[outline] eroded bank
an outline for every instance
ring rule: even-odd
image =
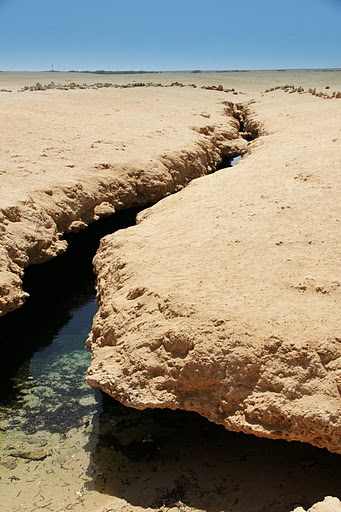
[[[65,233],[78,231],[97,219],[126,208],[154,202],[180,189],[193,179],[212,172],[226,155],[233,156],[245,150],[246,142],[239,132],[239,124],[235,116],[235,108],[220,92],[183,90],[171,91],[155,88],[147,91],[104,91],[95,99],[91,95],[95,91],[75,91],[73,96],[58,104],[58,91],[49,91],[37,102],[36,95],[28,92],[24,99],[15,95],[11,101],[4,103],[4,115],[8,117],[5,130],[0,134],[3,140],[5,168],[1,170],[2,176],[0,223],[0,310],[2,314],[21,306],[28,295],[22,290],[23,271],[27,266],[45,261],[64,252],[67,244],[61,237]],[[36,129],[30,131],[23,120],[17,125],[15,119],[16,110],[26,108],[35,108],[26,121]],[[121,108],[113,107],[116,98]]]
[[[68,237],[68,252],[44,264],[32,267],[26,275],[25,286],[31,297],[22,308],[0,319],[3,371],[1,375],[2,418],[0,422],[0,487],[4,512],[46,509],[56,512],[69,509],[77,512],[99,510],[135,511],[154,510],[164,507],[175,511],[182,507],[195,511],[204,510],[211,512],[229,507],[233,510],[255,512],[263,508],[279,512],[289,512],[299,505],[306,509],[327,495],[339,495],[340,465],[338,456],[305,444],[272,441],[229,432],[194,413],[156,409],[140,411],[125,407],[109,397],[85,385],[85,375],[89,360],[84,344],[96,306],[91,260],[101,237],[118,227],[125,228],[134,223],[135,212],[128,211],[94,223],[82,232]],[[8,346],[12,347],[12,353],[5,354]]]

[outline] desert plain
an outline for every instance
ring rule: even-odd
[[[89,456],[82,445],[77,431],[61,456],[52,446],[50,455],[42,461],[20,461],[13,471],[5,453],[0,483],[6,510],[63,510],[131,511],[136,510],[275,511],[336,511],[340,509],[340,471],[341,440],[340,215],[341,72],[337,70],[279,71],[270,72],[168,73],[99,76],[75,73],[0,73],[0,263],[0,311],[7,316],[29,299],[21,284],[26,267],[52,259],[68,249],[63,234],[80,231],[98,219],[133,206],[148,206],[137,218],[137,225],[105,237],[95,258],[98,309],[87,344],[93,356],[86,381],[134,410],[162,409],[191,411],[218,425],[217,435],[225,450],[211,444],[184,419],[182,458],[160,468],[145,460],[142,465],[105,461],[109,483],[99,487],[91,483],[95,474],[85,477]],[[163,493],[164,500],[155,497],[171,472],[176,493]],[[257,471],[268,479],[275,473],[276,484],[260,485]],[[289,441],[303,443],[300,454],[295,456]],[[273,451],[264,438],[279,440],[280,448]],[[243,157],[233,168],[224,165],[237,155]],[[87,491],[79,491],[79,478],[87,482]],[[72,449],[73,460],[59,462]],[[124,474],[124,484],[117,484],[119,473]],[[229,463],[220,459],[227,449]],[[292,460],[281,461],[287,450]],[[255,449],[248,445],[256,434]],[[203,446],[205,457],[196,453]]]

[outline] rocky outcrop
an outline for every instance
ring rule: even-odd
[[[249,156],[232,169],[196,180],[180,193],[165,199],[139,216],[138,225],[105,238],[95,259],[99,309],[88,344],[92,351],[92,361],[87,381],[125,404],[139,409],[157,407],[195,411],[228,429],[270,438],[303,441],[341,454],[341,364],[339,248],[340,231],[338,202],[340,195],[335,143],[339,129],[334,104],[308,96],[291,95],[284,97],[267,97],[252,105],[255,123],[262,123],[266,134],[253,144]]]
[[[326,99],[341,99],[341,91],[334,91],[329,94],[321,91],[319,92],[314,88],[310,88],[306,91],[302,86],[296,87],[293,85],[285,85],[273,87],[264,91],[264,94],[276,91],[281,90],[290,94],[296,93],[301,94],[310,94],[314,96]],[[330,89],[330,87],[326,85],[325,89]]]
[[[202,91],[170,91],[154,88],[147,91],[124,91],[125,96],[119,98],[120,111],[107,114],[118,93],[114,90],[98,94],[96,101],[96,112],[91,111],[91,103],[85,95],[90,91],[78,91],[69,106],[70,114],[69,124],[63,118],[68,114],[61,110],[50,115],[49,123],[44,127],[45,109],[53,111],[59,100],[56,91],[42,101],[40,114],[35,100],[28,97],[18,105],[13,98],[13,105],[8,105],[8,118],[2,135],[5,168],[1,169],[0,214],[0,315],[21,306],[28,295],[22,289],[22,279],[25,267],[48,260],[65,251],[68,243],[62,239],[63,233],[79,231],[98,218],[113,214],[116,210],[152,203],[180,189],[194,178],[214,171],[224,154],[234,154],[246,145],[239,135],[239,125],[234,116],[233,107]],[[28,125],[42,132],[31,142],[23,119],[18,127],[15,123],[17,107],[26,115]],[[93,127],[84,125],[82,136],[77,135],[78,125],[75,121],[81,116],[87,121],[89,107],[91,112]],[[44,149],[45,140],[53,141],[39,156],[33,153],[41,145]],[[73,152],[75,157],[70,163],[64,159]],[[111,137],[105,131],[110,129],[114,131]],[[104,116],[111,116],[107,125]],[[123,122],[125,128],[117,129]],[[56,124],[60,116],[60,126]],[[203,112],[202,102],[206,108]]]
[[[19,92],[34,91],[45,91],[53,89],[64,90],[64,91],[73,90],[95,89],[109,88],[124,89],[146,87],[184,87],[197,88],[197,84],[184,84],[181,82],[176,81],[169,84],[165,84],[153,82],[135,82],[124,84],[119,84],[108,82],[97,82],[93,84],[71,82],[62,84],[62,83],[55,84],[53,81],[47,84],[42,84],[38,82],[34,85],[29,86],[27,85],[20,89]],[[224,88],[221,84],[217,86],[214,85],[210,86],[201,86],[202,89],[230,93],[232,92],[234,95],[243,94],[233,89]],[[1,89],[0,92],[12,92],[11,90]]]

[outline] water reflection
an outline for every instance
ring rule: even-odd
[[[231,167],[237,164],[242,158],[242,157],[243,156],[239,155],[235,157],[231,160],[230,167],[231,165]]]

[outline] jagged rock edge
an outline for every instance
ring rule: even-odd
[[[87,183],[36,192],[27,200],[20,202],[14,206],[0,210],[0,228],[4,233],[5,245],[0,248],[0,260],[3,278],[0,277],[0,316],[18,308],[23,305],[29,295],[21,288],[24,269],[30,265],[44,262],[66,251],[68,243],[61,238],[65,233],[78,231],[99,218],[105,216],[106,212],[97,214],[95,210],[103,204],[110,204],[115,211],[137,206],[142,206],[155,202],[181,189],[194,179],[214,171],[224,155],[245,152],[246,145],[244,140],[237,135],[232,139],[230,131],[215,125],[215,129],[188,148],[161,157],[153,163],[158,165],[158,174],[155,169],[147,170],[136,167],[131,169],[123,175],[112,177],[106,175],[98,178],[97,190],[93,190],[92,175]],[[8,235],[4,224],[23,222],[24,240]],[[238,120],[233,102],[225,102],[225,114],[230,117],[229,121]],[[49,211],[44,208],[47,202]]]

